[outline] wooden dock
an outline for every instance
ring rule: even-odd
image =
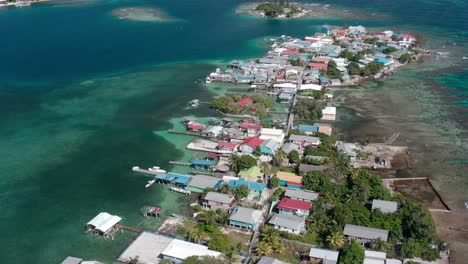
[[[174,134],[178,134],[192,136],[207,138],[211,138],[212,137],[205,135],[200,134],[202,133],[197,132],[183,131],[179,131],[171,129],[167,131],[169,132],[168,133]]]
[[[171,165],[187,166],[191,166],[191,163],[185,162],[171,161],[167,162]]]
[[[125,230],[137,233],[140,233],[144,231],[141,229],[131,227],[122,225],[121,224],[117,224],[115,227],[120,230]]]

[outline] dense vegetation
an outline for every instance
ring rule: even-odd
[[[399,59],[400,63],[407,63],[411,62],[412,58],[412,56],[410,54],[406,53],[404,54],[402,54]]]
[[[266,2],[262,3],[256,7],[256,11],[260,11],[267,17],[272,18],[277,17],[285,13],[286,17],[290,17],[299,12],[298,8],[290,4],[288,0],[277,0],[279,1],[271,2]]]
[[[274,106],[274,99],[270,97],[263,97],[259,95],[251,94],[253,95],[241,94],[231,94],[233,95],[222,96],[215,99],[212,103],[213,108],[220,111],[224,113],[239,114],[252,114],[257,115],[260,119],[265,118],[268,114],[267,110]],[[254,103],[245,106],[241,106],[235,103],[240,100],[248,97],[253,99]]]
[[[338,183],[333,183],[329,174],[322,172],[308,172],[303,180],[303,189],[321,192],[321,199],[315,202],[309,220],[308,231],[318,238],[318,243],[331,248],[342,249],[346,258],[354,259],[358,258],[357,252],[349,253],[355,246],[348,244],[344,247],[344,238],[342,232],[345,224],[352,224],[389,230],[389,237],[387,242],[376,240],[371,245],[372,250],[385,251],[391,256],[417,257],[432,260],[437,258],[439,251],[435,234],[435,227],[429,212],[419,204],[400,195],[393,196],[382,184],[380,177],[371,174],[368,170],[350,170]],[[373,199],[392,200],[398,202],[399,208],[397,212],[384,214],[378,210],[371,211],[370,206]]]
[[[322,116],[322,111],[324,107],[324,103],[313,100],[298,100],[296,105],[295,107],[295,111],[299,119],[319,120]]]

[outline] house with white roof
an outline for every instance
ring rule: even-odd
[[[106,212],[101,212],[95,217],[87,223],[87,230],[92,231],[105,235],[111,231],[122,219],[118,216],[112,215]]]
[[[322,120],[330,120],[332,121],[336,119],[336,107],[328,106],[322,110]]]
[[[365,256],[363,262],[363,264],[400,264],[402,263],[400,260],[396,259],[390,259],[386,258],[386,253],[384,252],[375,251],[365,250]]]
[[[331,250],[318,248],[311,248],[309,253],[309,257],[312,263],[330,264],[334,264],[338,263],[339,252]]]
[[[279,143],[280,144],[282,143],[285,137],[285,134],[283,130],[281,129],[263,128],[262,128],[260,132],[260,139],[263,140],[268,140],[270,139],[275,141]]]
[[[381,212],[386,213],[393,213],[397,211],[397,209],[398,205],[397,202],[391,201],[382,200],[374,199],[372,203],[372,210],[379,209]]]
[[[284,231],[295,234],[300,234],[305,233],[305,219],[302,217],[297,216],[293,215],[281,214],[275,214],[269,219],[268,224],[281,231]]]
[[[173,239],[169,244],[161,253],[163,259],[167,259],[175,263],[180,263],[187,258],[191,256],[210,256],[217,257],[222,256],[220,252],[209,250],[207,246],[197,244],[181,240]]]

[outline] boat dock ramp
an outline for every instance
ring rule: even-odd
[[[167,162],[171,165],[187,166],[191,166],[192,164],[188,162],[184,162],[172,161]]]
[[[196,132],[184,131],[180,131],[171,129],[167,131],[169,132],[168,133],[174,134],[178,134],[185,135],[201,137],[206,138],[211,138],[211,136],[205,135],[201,134],[203,133]]]
[[[149,216],[159,217],[160,215],[163,211],[163,209],[158,207],[144,206],[140,209],[140,211],[144,217],[149,218]]]

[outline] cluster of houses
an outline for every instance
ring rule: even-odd
[[[387,69],[403,54],[416,44],[416,38],[409,34],[399,34],[390,30],[370,33],[364,26],[351,26],[347,28],[342,28],[323,25],[320,31],[311,36],[306,36],[303,40],[284,36],[275,40],[267,54],[262,57],[248,62],[240,61],[234,61],[230,63],[228,69],[224,72],[218,69],[206,78],[206,83],[217,82],[224,82],[244,84],[276,84],[269,87],[275,93],[283,89],[288,90],[285,94],[290,93],[290,89],[294,89],[297,87],[289,87],[290,83],[297,82],[302,76],[305,84],[312,84],[324,86],[339,86],[344,82],[349,81],[351,77],[347,68],[348,58],[339,57],[342,51],[347,51],[354,55],[363,54],[363,58],[356,62],[361,68],[373,61],[382,64]],[[320,72],[327,69],[331,61],[334,61],[341,74],[341,79],[328,79],[326,75]],[[382,51],[391,47],[393,51],[390,55]]]

